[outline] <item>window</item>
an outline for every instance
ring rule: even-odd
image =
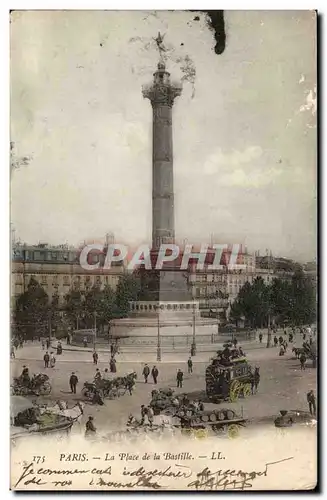
[[[45,284],[46,286],[47,282],[47,276],[43,275],[42,274],[41,280],[41,284]]]
[[[69,276],[64,276],[63,279],[63,284],[65,285],[69,285]]]

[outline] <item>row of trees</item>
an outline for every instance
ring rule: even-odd
[[[112,319],[127,317],[129,308],[129,301],[138,299],[140,291],[140,280],[133,275],[125,274],[120,279],[115,292],[108,284],[101,291],[100,286],[95,285],[88,290],[84,291],[73,287],[65,297],[63,308],[59,304],[59,295],[54,295],[50,301],[45,289],[32,277],[26,291],[17,298],[13,310],[14,335],[29,340],[35,336],[44,336],[54,330],[63,335],[67,334],[69,328],[94,328],[95,324],[100,333],[104,331],[105,326],[110,326]]]
[[[273,321],[278,324],[288,323],[297,326],[314,322],[316,318],[316,291],[311,281],[309,281],[302,271],[297,271],[289,282],[279,279],[274,279],[270,285],[266,285],[261,277],[254,280],[252,284],[247,282],[240,291],[236,300],[231,306],[230,317],[231,321],[238,323],[243,317],[250,327],[262,327],[267,326],[269,321]]]

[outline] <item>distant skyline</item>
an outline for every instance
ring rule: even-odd
[[[116,241],[134,246],[151,240],[152,111],[149,102],[142,97],[141,85],[150,83],[159,57],[153,39],[160,30],[169,49],[167,67],[173,81],[184,77],[182,96],[176,99],[173,112],[175,211],[176,241],[182,243],[185,238],[190,243],[240,243],[264,256],[267,249],[275,255],[289,257],[303,262],[314,260],[316,253],[316,16],[313,11],[225,11],[226,47],[222,55],[214,54],[214,36],[207,27],[203,13],[196,22],[191,12],[91,11],[14,11],[11,24],[11,136],[17,156],[32,156],[29,164],[14,171],[11,183],[12,221],[18,238],[28,243],[47,242],[51,244],[67,243],[77,245],[84,241],[103,239],[108,232],[114,233]]]

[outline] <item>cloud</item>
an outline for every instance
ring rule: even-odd
[[[247,188],[259,188],[270,185],[280,178],[283,172],[281,169],[273,168],[268,169],[263,169],[259,167],[252,170],[248,171],[239,168],[228,174],[222,176],[219,181],[220,185],[231,187],[231,186]]]
[[[214,174],[220,172],[225,169],[232,167],[239,167],[240,165],[248,163],[258,158],[262,155],[262,149],[258,146],[252,146],[247,148],[243,151],[238,151],[236,150],[228,154],[223,154],[220,148],[214,153],[210,155],[204,165],[204,173],[209,175]]]

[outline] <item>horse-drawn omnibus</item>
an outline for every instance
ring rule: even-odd
[[[212,362],[206,369],[206,373],[205,377],[206,381],[206,391],[208,398],[214,402],[218,402],[222,400],[229,400],[234,403],[240,396],[244,397],[251,394],[251,382],[254,376],[252,370],[245,357],[241,358],[231,359],[231,360],[223,364],[221,359],[216,358],[212,360]]]

